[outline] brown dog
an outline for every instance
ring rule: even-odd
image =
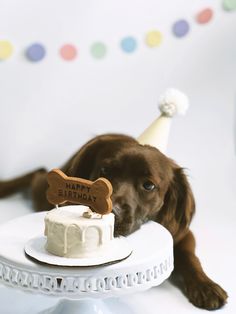
[[[202,268],[199,260],[195,254],[195,242],[194,237],[189,227],[195,208],[194,198],[190,187],[182,168],[155,148],[147,145],[141,145],[133,138],[123,135],[115,135],[111,134],[96,137],[83,146],[61,169],[68,176],[79,177],[92,180],[102,177],[109,179],[113,187],[113,211],[115,215],[115,235],[127,235],[135,231],[146,221],[153,220],[161,224],[169,230],[174,240],[174,259],[175,265],[174,272],[181,278],[188,300],[198,307],[210,310],[220,308],[226,303],[227,295],[222,288],[207,277]],[[43,168],[24,176],[10,181],[0,182],[0,197],[6,196],[24,188],[31,187],[33,199],[36,211],[50,209],[52,205],[47,202],[46,195],[47,183],[46,179],[47,173]]]

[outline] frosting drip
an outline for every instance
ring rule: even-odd
[[[88,211],[88,208],[84,206],[74,205],[72,206],[66,206],[54,209],[47,213],[45,219],[45,234],[47,237],[46,249],[52,254],[60,256],[76,258],[84,258],[101,255],[106,249],[106,244],[113,240],[114,226],[114,216],[112,213],[102,216],[101,215],[87,218],[83,215],[85,211]]]

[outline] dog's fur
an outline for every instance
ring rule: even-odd
[[[113,203],[113,211],[115,215],[115,235],[127,235],[140,228],[143,223],[149,220],[153,220],[161,224],[169,230],[174,240],[174,261],[175,265],[174,272],[181,280],[185,293],[190,301],[198,307],[210,310],[220,308],[226,303],[227,295],[223,289],[206,276],[195,253],[195,241],[189,226],[195,210],[194,198],[189,184],[182,168],[155,148],[147,145],[141,145],[134,139],[125,135],[108,134],[96,137],[83,146],[61,169],[66,175],[94,180],[100,177],[106,177],[112,183],[113,189],[112,199]],[[37,211],[50,209],[51,205],[46,201],[47,180],[46,182],[47,170],[40,169],[22,177],[7,181],[0,181],[0,197],[4,197],[24,188],[31,187],[34,206]]]

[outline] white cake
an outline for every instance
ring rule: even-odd
[[[71,206],[65,206],[54,209],[47,213],[45,219],[45,236],[47,237],[46,248],[47,251],[55,255],[71,258],[84,258],[97,257],[107,253],[110,244],[113,239],[114,229],[114,214],[101,215],[94,213],[87,218],[82,215],[89,210],[88,207],[77,205],[73,205]]]

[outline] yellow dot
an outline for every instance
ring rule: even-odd
[[[4,60],[10,57],[13,51],[13,47],[10,42],[6,41],[2,41],[4,40],[0,41],[0,60]]]
[[[146,36],[146,40],[145,40],[147,45],[150,47],[155,47],[160,45],[162,41],[162,36],[161,32],[157,31],[151,31],[149,32],[148,32]]]

